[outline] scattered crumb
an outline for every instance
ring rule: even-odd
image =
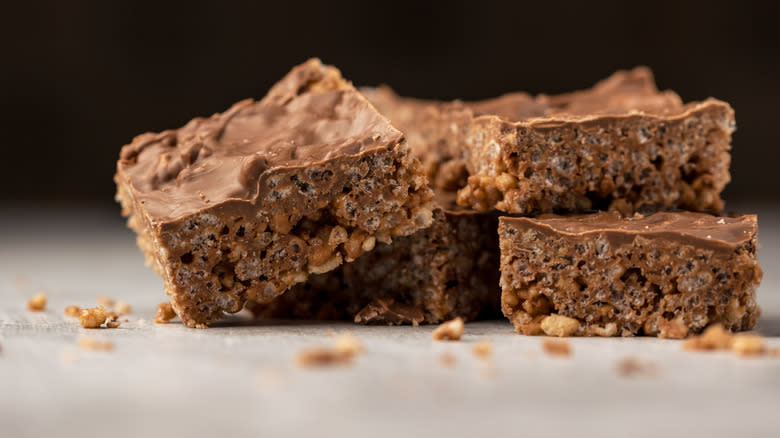
[[[559,340],[544,338],[542,341],[542,349],[549,355],[566,357],[571,355],[571,347],[569,342],[564,340]]]
[[[101,305],[96,308],[91,308],[81,309],[78,319],[80,324],[85,328],[98,328],[106,321],[107,315],[105,308]]]
[[[683,350],[725,350],[729,349],[732,341],[733,335],[720,324],[715,324],[708,327],[698,336],[693,337],[687,340],[683,344]]]
[[[352,356],[355,356],[363,351],[363,345],[356,337],[349,333],[344,333],[335,339],[333,347],[338,352]]]
[[[701,335],[690,338],[683,343],[683,349],[690,351],[724,351],[729,350],[740,357],[770,355],[780,355],[780,349],[776,350],[767,348],[764,338],[758,334],[746,333],[734,334],[725,329],[721,324],[715,324],[708,327]]]
[[[167,323],[176,316],[175,312],[174,312],[170,302],[159,303],[157,313],[155,319],[155,323],[159,324],[163,324]]]
[[[439,363],[443,366],[450,368],[453,367],[456,363],[456,358],[454,354],[447,352],[443,352],[439,357]]]
[[[739,334],[734,336],[731,345],[731,350],[739,356],[756,356],[765,354],[767,351],[764,338],[758,335],[752,334]]]
[[[146,320],[144,319],[139,319],[135,322],[140,325],[144,325],[146,322]]]
[[[619,375],[624,376],[643,375],[650,376],[655,375],[656,371],[655,364],[632,357],[626,357],[619,360],[617,364],[617,371]]]
[[[65,308],[64,312],[65,316],[76,318],[79,316],[81,310],[79,306],[74,305],[70,305]]]
[[[112,312],[108,312],[106,316],[106,320],[105,324],[107,328],[116,328],[120,327],[121,323],[118,321],[119,317],[116,312],[110,311]]]
[[[112,298],[104,296],[97,296],[96,299],[97,303],[105,307],[113,307],[115,304],[115,300]]]
[[[443,323],[433,330],[431,335],[434,340],[440,341],[446,339],[454,341],[460,340],[464,332],[464,322],[462,318],[459,317]]]
[[[117,313],[121,316],[127,315],[127,314],[131,313],[132,309],[130,305],[123,301],[118,301],[115,306],[115,309]]]
[[[89,350],[98,351],[109,351],[113,349],[113,345],[110,341],[102,340],[86,337],[80,337],[78,340],[78,344],[81,348]]]
[[[258,370],[255,377],[256,383],[260,386],[267,389],[276,389],[282,386],[284,379],[282,370],[271,367],[263,367]]]
[[[297,354],[296,361],[300,367],[316,367],[349,364],[353,358],[363,351],[363,346],[357,338],[349,333],[344,333],[335,339],[332,347],[317,347],[305,349]]]
[[[33,311],[44,311],[47,303],[47,299],[46,295],[42,292],[38,292],[29,300],[27,304],[28,310]]]
[[[473,354],[477,357],[483,359],[489,359],[492,355],[493,345],[490,341],[486,340],[481,340],[474,345],[473,350]]]
[[[326,335],[328,337],[333,337],[334,333],[333,334],[332,330],[328,329]]]
[[[351,362],[352,356],[328,347],[319,347],[315,348],[309,348],[299,352],[296,359],[297,364],[302,367],[318,367],[338,365],[345,365]]]

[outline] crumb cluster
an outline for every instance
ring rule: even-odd
[[[28,310],[37,312],[45,310],[47,303],[47,298],[46,294],[42,292],[38,292],[28,301],[27,306]]]
[[[321,367],[350,364],[353,358],[363,351],[363,345],[357,338],[349,333],[344,333],[336,338],[331,347],[314,347],[305,349],[299,352],[296,357],[297,364],[302,367]]]
[[[89,308],[81,309],[79,313],[78,319],[80,324],[85,328],[100,328],[102,324],[106,323],[107,316],[107,312],[105,308],[101,305],[95,308]]]
[[[432,331],[431,335],[434,340],[441,341],[447,339],[447,340],[456,341],[460,340],[464,332],[464,320],[459,317],[441,324]]]
[[[493,352],[493,345],[491,341],[485,340],[481,340],[476,343],[473,348],[473,354],[477,357],[483,359],[487,359],[491,357]]]
[[[118,314],[118,315],[123,316],[128,314],[132,312],[132,307],[127,303],[123,301],[118,301],[115,306],[115,309]]]
[[[619,375],[624,376],[642,375],[651,376],[656,374],[656,368],[655,364],[632,357],[625,357],[618,361],[617,366],[617,371]]]
[[[762,336],[751,333],[744,333],[734,334],[726,329],[720,324],[714,324],[709,327],[700,335],[686,340],[683,344],[683,349],[690,351],[730,351],[741,357],[750,356],[757,356],[773,354],[775,350],[767,347],[765,340]]]
[[[164,302],[159,304],[155,318],[155,323],[160,324],[166,324],[172,319],[176,317],[175,313],[170,302]]]
[[[114,307],[115,303],[115,299],[105,296],[98,296],[96,299],[97,303],[107,308]]]
[[[113,343],[109,341],[105,340],[101,340],[93,338],[87,337],[80,337],[78,340],[78,344],[81,348],[89,350],[98,351],[109,351],[113,349]]]
[[[563,340],[558,340],[554,339],[544,338],[542,341],[542,349],[548,354],[554,356],[567,357],[572,354],[572,349],[569,341]]]

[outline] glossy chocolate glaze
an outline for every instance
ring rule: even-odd
[[[532,228],[544,234],[575,238],[587,235],[602,235],[612,244],[617,245],[630,244],[637,235],[650,239],[658,237],[712,249],[730,251],[751,240],[757,232],[757,218],[754,214],[735,217],[718,217],[703,213],[683,212],[662,212],[642,217],[622,218],[619,214],[612,212],[600,212],[595,214],[568,216],[545,215],[535,219],[504,217],[500,218],[502,229],[511,228]]]
[[[463,101],[457,100],[450,102],[401,97],[394,93],[392,89],[386,86],[360,89],[381,109],[389,105],[402,105],[412,112],[434,111],[445,114],[467,109],[473,117],[497,117],[507,122],[523,122],[535,119],[546,119],[567,120],[609,115],[626,115],[640,113],[662,116],[667,116],[685,112],[702,104],[696,102],[684,104],[679,96],[672,91],[658,91],[652,73],[647,67],[637,67],[631,70],[619,71],[599,82],[590,89],[557,95],[540,94],[535,96],[522,92],[509,93],[495,98],[477,101]],[[727,104],[713,99],[708,99],[705,103]],[[401,123],[402,130],[407,128]]]
[[[338,70],[313,59],[294,69],[270,90],[267,96],[260,101],[246,100],[237,103],[225,112],[206,118],[196,118],[180,129],[140,135],[121,149],[117,178],[128,181],[136,202],[143,204],[152,221],[158,223],[169,222],[208,208],[217,208],[221,204],[259,203],[273,183],[267,181],[269,176],[279,170],[313,166],[339,157],[356,156],[379,149],[389,149],[403,141],[403,134],[391,126],[349,83],[342,79]]]

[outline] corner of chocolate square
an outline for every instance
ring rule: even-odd
[[[387,87],[364,89],[367,97],[404,132],[423,163],[433,186],[438,189],[459,190],[458,203],[465,207],[481,211],[497,209],[511,214],[532,215],[547,213],[582,213],[597,210],[614,210],[626,215],[672,209],[719,212],[724,208],[721,193],[729,181],[731,135],[736,129],[733,110],[727,103],[715,99],[686,103],[673,91],[659,91],[649,68],[639,67],[629,71],[619,71],[589,89],[558,95],[531,95],[518,91],[483,101],[467,102],[460,101],[444,102],[400,97]]]
[[[116,172],[117,196],[149,264],[163,277],[173,308],[186,325],[203,327],[225,313],[241,311],[246,301],[267,302],[313,274],[327,272],[373,249],[376,241],[409,235],[432,224],[433,195],[418,159],[411,156],[404,136],[370,105],[334,67],[324,65],[318,60],[311,60],[295,68],[260,101],[246,100],[208,118],[196,118],[180,129],[140,135],[122,149]]]
[[[757,216],[721,217],[692,212],[658,213],[644,217],[622,218],[614,213],[601,212],[596,214],[565,217],[551,215],[538,218],[500,218],[499,230],[501,266],[502,309],[519,333],[531,335],[544,334],[558,336],[631,336],[640,334],[670,338],[681,338],[700,331],[708,325],[718,323],[733,331],[753,329],[760,313],[755,294],[763,275],[757,260]]]
[[[649,68],[618,72],[587,90],[555,96],[542,95],[532,100],[522,93],[482,103],[481,115],[476,115],[464,140],[468,150],[468,184],[459,191],[458,203],[481,211],[494,208],[513,214],[579,213],[597,210],[614,210],[626,215],[663,210],[680,209],[718,213],[724,208],[721,193],[730,179],[729,171],[731,135],[735,129],[734,111],[727,103],[711,98],[701,102],[684,103],[675,92],[657,90]]]

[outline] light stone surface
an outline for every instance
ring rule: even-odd
[[[742,359],[727,353],[684,353],[679,341],[648,338],[572,338],[573,355],[567,358],[549,357],[541,350],[541,338],[515,335],[508,321],[468,323],[461,342],[432,342],[429,327],[365,327],[342,323],[253,322],[237,315],[209,330],[188,329],[175,321],[166,325],[153,324],[156,305],[164,299],[161,280],[143,265],[143,257],[114,210],[37,208],[22,205],[0,210],[0,437],[153,436],[303,436],[528,436],[662,437],[667,436],[775,436],[780,428],[780,358]],[[759,256],[766,275],[758,294],[764,312],[756,331],[770,337],[769,344],[780,347],[780,209],[759,208]],[[330,345],[341,331],[351,331],[366,348],[350,367],[306,370],[295,365],[295,353],[307,347]],[[62,313],[67,305],[94,306],[98,295],[128,302],[134,309],[119,329],[86,330]],[[617,363],[626,356],[655,364],[655,375],[620,376]],[[115,345],[111,352],[86,351],[77,346],[79,335],[109,340]],[[49,301],[46,312],[31,313],[25,303],[38,290],[46,291]],[[477,341],[487,339],[494,345],[492,360],[480,360],[471,352]],[[444,352],[456,357],[452,367],[441,364]]]

